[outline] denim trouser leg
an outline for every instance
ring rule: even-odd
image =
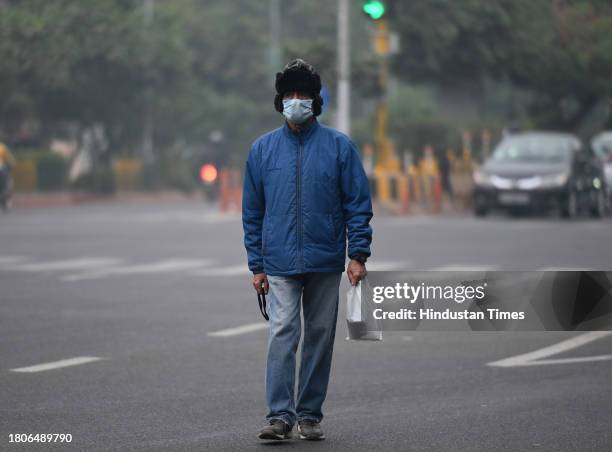
[[[305,280],[303,296],[304,326],[304,335],[300,368],[297,404],[297,414],[298,420],[311,419],[321,422],[323,415],[321,409],[326,396],[330,373],[338,310],[340,280],[343,273],[313,273]]]
[[[311,273],[287,277],[275,276],[267,276],[270,285],[269,300],[270,330],[266,371],[266,391],[269,410],[267,420],[279,418],[292,425],[299,419],[309,418],[318,420],[322,419],[321,407],[326,395],[330,372],[338,308],[340,278],[342,273]],[[300,302],[303,294],[304,326],[305,330],[300,371],[297,410],[295,406],[294,395],[296,362],[295,357],[301,333]]]
[[[296,362],[295,357],[300,338],[301,329],[300,312],[300,300],[302,292],[302,282],[300,278],[296,277],[268,276],[269,288],[269,334],[266,371],[266,393],[269,412],[266,419],[282,419],[292,426],[296,420],[296,415],[294,399],[295,373]]]

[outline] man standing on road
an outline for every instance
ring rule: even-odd
[[[276,77],[274,107],[287,118],[283,126],[264,135],[255,141],[248,156],[245,169],[242,215],[249,269],[253,272],[253,286],[258,293],[269,293],[270,327],[266,370],[267,424],[259,433],[259,439],[287,439],[297,420],[300,439],[321,440],[325,438],[320,426],[330,373],[338,309],[340,279],[345,268],[347,235],[349,262],[347,272],[351,284],[356,285],[366,274],[365,261],[370,256],[372,208],[368,181],[354,145],[347,136],[329,127],[319,124],[316,118],[321,112],[323,101],[320,95],[321,81],[313,67],[299,58],[289,63]],[[294,399],[296,353],[301,333],[300,300],[304,315],[304,334],[299,376],[297,400]]]

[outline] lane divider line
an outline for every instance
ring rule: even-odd
[[[151,263],[130,265],[105,267],[98,270],[67,275],[61,278],[62,281],[71,282],[104,278],[109,276],[138,275],[175,272],[192,270],[205,267],[211,264],[211,260],[203,259],[198,260],[190,259],[170,259]]]
[[[240,335],[266,329],[268,328],[268,324],[264,322],[259,322],[257,323],[253,323],[231,328],[221,330],[208,333],[208,336],[215,337],[228,337]]]
[[[84,356],[72,358],[51,362],[34,365],[20,368],[11,369],[9,370],[13,372],[30,373],[39,372],[51,370],[84,364],[101,360],[106,359],[106,358]]]
[[[497,270],[499,267],[496,265],[487,265],[455,264],[449,264],[428,269],[428,271],[443,271],[447,272],[462,271],[484,271],[484,272]]]
[[[15,271],[34,272],[61,271],[72,270],[105,268],[120,264],[123,260],[116,258],[86,258],[81,258],[62,260],[21,264],[17,265],[10,269]]]

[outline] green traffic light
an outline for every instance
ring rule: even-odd
[[[385,11],[385,4],[381,1],[375,0],[371,0],[364,3],[362,8],[363,12],[367,14],[371,19],[376,20],[380,19],[384,15]]]

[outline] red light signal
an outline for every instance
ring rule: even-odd
[[[211,184],[215,182],[218,176],[218,172],[216,166],[212,164],[203,164],[200,169],[200,177],[202,181],[206,184]]]

